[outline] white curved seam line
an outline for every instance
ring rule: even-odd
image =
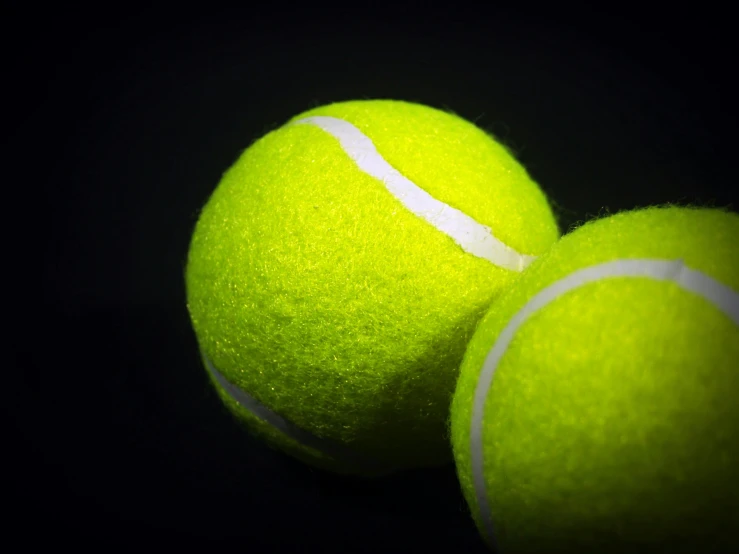
[[[260,402],[255,398],[229,381],[220,373],[207,355],[202,354],[207,369],[218,383],[232,399],[256,417],[272,426],[288,437],[300,444],[318,451],[348,466],[380,473],[389,473],[394,469],[369,457],[360,454],[342,444],[316,436],[298,427]]]
[[[619,277],[646,278],[673,282],[685,290],[697,294],[711,303],[739,326],[739,293],[702,272],[686,267],[681,260],[623,259],[604,263],[576,271],[550,285],[535,295],[514,315],[500,334],[486,357],[477,382],[473,402],[470,443],[473,484],[484,532],[493,546],[497,548],[495,530],[485,484],[482,431],[485,403],[490,390],[494,374],[499,363],[518,330],[533,314],[561,296],[586,284],[604,279]]]
[[[338,118],[326,116],[311,116],[293,122],[293,124],[311,124],[320,128],[338,140],[342,148],[361,170],[382,182],[386,189],[402,203],[406,208],[451,238],[465,251],[473,255],[487,260],[497,266],[508,270],[521,271],[534,260],[535,256],[519,253],[496,238],[489,227],[478,222],[466,214],[436,199],[404,176],[383,158],[370,138],[349,122]]]

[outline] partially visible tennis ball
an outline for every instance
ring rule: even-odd
[[[352,101],[325,106],[305,112],[250,146],[225,175],[202,212],[193,234],[186,271],[187,303],[202,356],[224,402],[249,428],[276,446],[305,461],[338,472],[374,475],[400,469],[441,464],[452,459],[445,423],[463,353],[476,324],[491,302],[535,256],[558,240],[557,226],[544,194],[506,149],[474,125],[449,113],[416,104],[397,101]]]
[[[451,412],[453,447],[461,485],[482,536],[501,552],[690,552],[739,551],[739,255],[739,215],[714,209],[655,208],[622,213],[586,224],[565,237],[528,268],[482,319],[465,354]]]

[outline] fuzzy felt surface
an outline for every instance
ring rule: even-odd
[[[518,329],[496,369],[486,398],[483,419],[484,492],[490,507],[495,542],[502,552],[689,552],[739,549],[739,420],[739,329],[733,320],[707,300],[670,282],[641,278],[619,277],[592,282],[562,295],[532,315]],[[482,366],[500,332],[537,292],[582,268],[617,259],[680,260],[687,267],[704,273],[739,292],[739,215],[710,209],[655,208],[623,213],[588,223],[560,240],[548,253],[535,261],[487,313],[474,334],[464,358],[451,410],[451,432],[457,471],[471,511],[484,537],[491,543],[485,522],[481,520],[471,461],[470,435],[473,398]]]
[[[188,307],[200,348],[229,381],[300,428],[397,469],[441,464],[452,458],[445,421],[464,349],[481,315],[517,274],[466,253],[447,236],[411,213],[383,187],[383,183],[358,169],[332,136],[312,125],[286,125],[257,140],[229,169],[201,213],[192,238],[186,273]],[[363,131],[397,170],[436,197],[490,226],[497,236],[526,254],[539,255],[558,238],[557,225],[542,193],[501,145],[466,121],[433,109],[403,102],[367,101],[325,106],[297,116],[324,115],[344,118]],[[275,446],[303,460],[334,471],[363,473],[281,434],[235,402],[216,384],[223,400],[246,426]]]

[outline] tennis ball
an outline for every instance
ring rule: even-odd
[[[626,212],[585,224],[563,238],[524,272],[482,319],[465,353],[451,409],[452,442],[459,480],[478,528],[489,545],[503,553],[522,552],[678,552],[739,551],[739,358],[739,216],[722,210],[669,207]]]
[[[299,115],[252,144],[226,173],[200,214],[191,242],[186,271],[187,304],[203,361],[222,400],[252,432],[291,455],[322,468],[347,474],[380,475],[401,469],[437,465],[453,460],[445,421],[465,347],[485,309],[536,255],[546,250],[558,237],[557,225],[544,194],[506,149],[474,125],[445,111],[402,101],[350,101],[319,107]]]

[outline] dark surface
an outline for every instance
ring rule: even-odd
[[[624,18],[580,14],[565,24],[543,16],[515,19],[478,10],[429,15],[393,9],[384,20],[369,5],[350,17],[287,13],[271,16],[181,15],[188,23],[164,23],[149,12],[100,17],[93,27],[69,11],[8,17],[5,73],[10,95],[6,152],[22,186],[6,188],[26,195],[5,205],[7,276],[20,279],[21,289],[6,289],[11,307],[11,365],[4,406],[20,447],[7,447],[11,530],[59,544],[154,544],[181,547],[197,540],[250,552],[485,552],[457,486],[453,467],[369,482],[338,478],[307,468],[257,443],[237,428],[212,392],[198,358],[184,303],[183,272],[189,237],[199,209],[227,167],[252,140],[310,106],[337,100],[384,97],[417,101],[452,110],[486,128],[510,145],[556,203],[563,229],[594,215],[668,201],[737,207],[735,168],[736,89],[731,86],[735,64],[728,15],[710,12]]]

